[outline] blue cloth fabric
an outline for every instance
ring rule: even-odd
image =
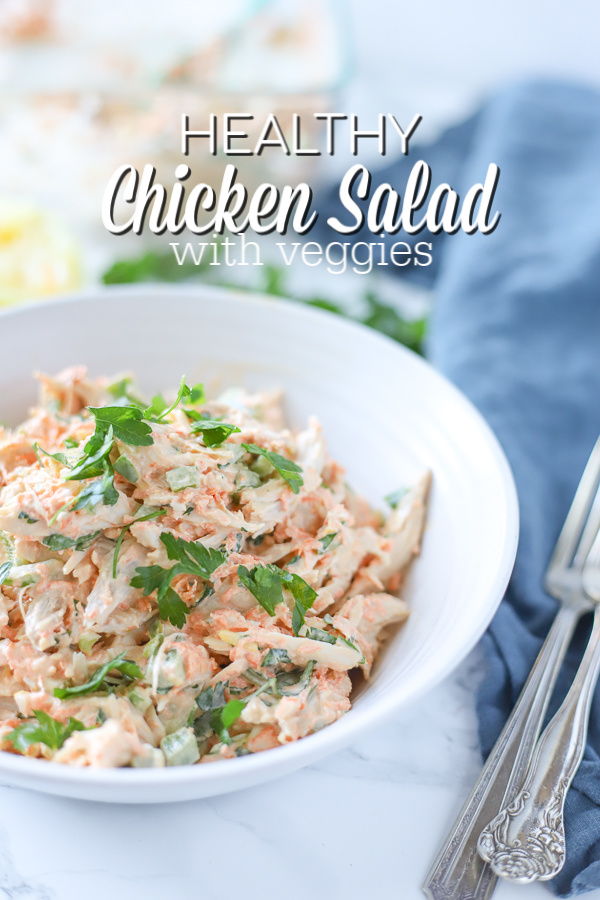
[[[486,417],[503,446],[513,470],[520,500],[521,534],[514,572],[506,596],[484,640],[487,673],[479,691],[477,705],[482,750],[489,752],[515,702],[555,614],[557,603],[542,590],[541,579],[585,464],[600,430],[600,94],[574,85],[541,82],[512,86],[495,95],[471,120],[445,133],[431,148],[412,148],[409,156],[374,174],[375,183],[386,181],[402,186],[415,159],[423,158],[432,165],[434,185],[446,180],[462,195],[473,183],[482,181],[490,161],[500,165],[501,174],[494,206],[503,215],[497,230],[489,236],[459,234],[435,239],[435,266],[413,270],[412,275],[435,287],[435,301],[428,348],[431,360],[465,392]],[[568,796],[566,808],[567,860],[564,869],[548,886],[560,897],[572,896],[600,887],[600,693],[596,691],[585,758]],[[553,710],[562,700],[581,657],[589,629],[589,618],[578,630],[553,699]],[[333,192],[325,204],[329,215],[337,206]],[[425,232],[418,240],[432,240]],[[364,232],[355,239],[370,239]],[[406,239],[400,234],[387,240]]]

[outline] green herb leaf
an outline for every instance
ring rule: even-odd
[[[158,565],[154,565],[147,567],[138,567],[136,570],[136,576],[132,579],[130,583],[132,587],[142,590],[144,596],[149,596],[155,591],[159,590],[163,584],[166,576],[170,575],[171,569],[168,570]]]
[[[143,421],[143,411],[136,406],[112,406],[114,407],[88,408],[94,416],[97,422],[107,430],[112,426],[115,438],[129,445],[136,446],[148,446],[153,445],[152,430],[149,424]]]
[[[263,659],[261,668],[280,666],[278,665],[290,664],[291,661],[286,650],[282,648],[271,648]]]
[[[62,534],[53,534],[43,538],[42,542],[46,547],[52,551],[60,551],[72,548],[76,550],[81,551],[88,549],[100,533],[100,530],[94,533],[82,536],[76,539],[72,539]]]
[[[241,582],[253,595],[261,606],[267,611],[270,616],[274,616],[277,604],[283,602],[283,598],[280,571],[276,566],[270,564],[266,566],[257,566],[251,572],[243,565],[238,566],[237,573]]]
[[[154,398],[152,406],[145,410],[144,416],[151,419],[157,423],[162,423],[169,414],[174,411],[181,401],[185,398],[190,396],[191,390],[186,386],[185,375],[181,380],[177,397],[175,401],[169,408],[165,408],[166,404],[160,395]],[[161,406],[164,404],[163,408],[157,412],[157,406]]]
[[[301,467],[296,463],[277,453],[265,449],[255,444],[249,444],[243,443],[242,446],[247,452],[261,456],[269,461],[291,488],[294,494],[298,494],[301,486],[304,484]]]
[[[42,710],[34,710],[34,715],[38,721],[29,721],[17,727],[6,736],[6,740],[10,740],[17,751],[24,752],[34,743],[43,743],[55,750],[60,749],[68,737],[75,731],[89,730],[77,719],[69,717],[66,726]]]
[[[190,542],[169,533],[161,534],[161,541],[165,546],[169,560],[177,561],[180,565],[178,574],[191,574],[206,580],[226,561],[227,556],[225,552],[219,550],[206,548],[199,542]]]
[[[64,699],[94,692],[98,690],[105,689],[103,683],[106,676],[111,670],[115,669],[130,678],[135,679],[139,679],[144,677],[143,673],[136,663],[130,660],[125,659],[125,651],[99,668],[87,682],[81,685],[54,689],[54,696],[60,699]]]
[[[36,441],[33,445],[33,449],[39,462],[42,463],[39,454],[41,453],[46,456],[53,459],[59,463],[64,466],[68,466],[68,463],[66,455],[59,452],[60,453],[53,454],[49,453],[42,448],[40,446]]]
[[[0,585],[4,583],[10,574],[11,568],[11,564],[10,560],[0,564]]]
[[[203,383],[199,383],[191,388],[189,397],[188,398],[188,404],[191,406],[198,406],[206,404],[206,397]]]
[[[112,425],[106,430],[97,424],[95,432],[84,447],[84,454],[79,462],[71,470],[66,480],[83,480],[101,475],[105,470],[105,464],[114,443],[114,435]]]
[[[196,423],[192,428],[193,433],[201,433],[204,444],[210,448],[218,446],[224,442],[232,433],[239,433],[240,429],[236,426],[216,420],[210,419],[205,419]]]
[[[219,680],[214,687],[210,687],[201,692],[196,699],[196,703],[201,710],[206,711],[223,708],[226,703],[225,694],[226,682]]]
[[[297,668],[289,672],[282,673],[276,676],[276,683],[277,691],[283,696],[294,696],[302,692],[309,684],[315,664],[315,660],[310,660],[307,664],[304,670]]]
[[[330,634],[324,630],[314,627],[308,628],[305,636],[309,639],[323,642],[331,644],[335,644],[337,640],[336,636]]]
[[[239,718],[245,706],[244,701],[237,699],[231,699],[225,706],[221,714],[221,720],[224,728],[229,729],[234,722]]]
[[[338,533],[331,533],[324,536],[320,541],[322,548],[322,552],[324,552],[328,549],[332,542],[334,540]]]
[[[305,615],[308,609],[312,607],[314,601],[317,597],[317,592],[305,581],[299,575],[281,570],[281,578],[284,585],[293,595],[295,602],[292,618],[292,626],[294,634],[297,636],[301,628],[305,622]]]
[[[114,473],[111,466],[105,462],[105,469],[103,477],[99,480],[92,482],[81,491],[71,509],[75,511],[83,509],[93,512],[98,504],[102,504],[108,506],[114,506],[118,501],[119,495],[114,485]]]
[[[158,597],[159,616],[164,620],[169,620],[175,627],[180,629],[184,627],[188,615],[190,611],[188,607],[174,589],[169,587],[164,592],[159,590]]]
[[[40,520],[36,519],[35,519],[28,515],[25,511],[21,511],[19,514],[18,518],[21,520],[25,520],[28,524],[32,525],[37,523]]]

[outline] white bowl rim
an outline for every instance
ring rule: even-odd
[[[253,781],[252,774],[271,766],[279,774],[313,762],[348,745],[406,701],[399,691],[387,691],[366,709],[353,709],[340,719],[316,733],[276,748],[251,755],[216,761],[203,765],[159,768],[133,768],[103,769],[77,768],[38,759],[29,759],[0,750],[0,773],[13,774],[23,781],[28,780],[31,787],[51,791],[53,782],[57,785],[57,793],[68,786],[107,787],[157,788],[187,784],[210,784],[217,789],[210,793],[228,792]],[[486,600],[490,603],[486,615],[482,616],[461,649],[460,657],[450,660],[424,674],[418,690],[411,692],[410,703],[448,676],[477,644],[493,618],[502,599],[514,565],[519,535],[519,510],[517,492],[511,469],[497,437],[476,407],[457,387],[425,360],[390,338],[363,325],[316,307],[312,307],[281,297],[203,284],[177,285],[170,283],[149,283],[93,287],[66,295],[26,303],[0,310],[0,320],[52,306],[61,307],[108,295],[126,298],[141,294],[158,296],[176,293],[188,296],[217,296],[223,301],[232,300],[255,304],[286,304],[286,310],[298,316],[316,319],[335,316],[337,327],[369,334],[371,339],[394,347],[399,353],[410,354],[415,365],[423,367],[453,395],[453,400],[464,408],[476,422],[500,474],[504,490],[507,518],[506,538]]]

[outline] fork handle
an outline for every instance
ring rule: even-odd
[[[433,900],[487,900],[495,889],[496,877],[491,868],[485,864],[477,852],[477,839],[482,829],[510,798],[522,783],[543,722],[551,692],[581,611],[577,606],[561,606],[518,700],[445,842],[423,886],[424,893]]]
[[[565,860],[564,806],[567,792],[583,756],[586,740],[590,706],[600,669],[600,606],[596,606],[593,627],[586,651],[567,697],[545,730],[537,746],[523,786],[513,801],[500,812],[481,833],[478,846],[480,854],[489,863],[496,874],[512,881],[525,884],[537,880],[545,881],[554,877],[563,867]]]

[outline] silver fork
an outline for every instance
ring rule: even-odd
[[[596,604],[592,630],[584,656],[566,698],[539,740],[523,786],[511,804],[501,811],[480,836],[478,847],[480,853],[490,864],[496,874],[519,883],[551,879],[562,869],[566,856],[565,850],[564,807],[567,793],[584,753],[591,702],[600,671],[600,533],[596,538],[584,566],[582,576],[583,588]]]
[[[548,567],[544,582],[545,590],[561,602],[558,613],[518,700],[423,885],[424,893],[433,900],[487,900],[493,892],[497,878],[492,868],[477,853],[477,841],[482,830],[504,805],[511,802],[524,780],[541,728],[555,681],[578,619],[592,606],[583,591],[581,582],[583,565],[593,543],[600,524],[600,438],[592,452]]]

